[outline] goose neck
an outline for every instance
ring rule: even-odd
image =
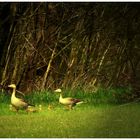
[[[60,92],[60,97],[58,98],[62,99],[63,98],[61,93]]]
[[[12,97],[15,97],[16,90],[17,89],[13,88]]]

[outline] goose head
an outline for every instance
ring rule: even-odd
[[[63,91],[61,89],[57,89],[53,92],[60,93]]]
[[[16,89],[16,85],[15,84],[11,84],[7,86],[14,89]]]

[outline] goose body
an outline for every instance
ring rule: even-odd
[[[13,90],[11,98],[11,103],[13,107],[16,107],[14,108],[18,111],[20,109],[27,109],[29,104],[24,101],[23,99],[17,98],[15,94],[16,94],[16,85],[14,84],[12,84],[7,87],[13,88]]]
[[[54,91],[60,93],[59,99],[59,103],[63,104],[64,105],[68,105],[70,108],[71,109],[77,104],[83,103],[84,102],[79,99],[69,97],[63,98],[61,91],[61,89],[58,89]]]
[[[63,99],[62,94],[60,94],[59,101],[61,104],[68,105],[75,105],[80,102],[82,101],[79,99],[77,99],[69,97],[64,98]]]

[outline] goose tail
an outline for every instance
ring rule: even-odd
[[[85,103],[87,102],[81,101],[75,104],[78,104],[76,105]]]

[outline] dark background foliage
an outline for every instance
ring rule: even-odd
[[[126,87],[131,86],[135,95],[139,97],[140,81],[140,48],[139,44],[140,38],[140,3],[96,3],[94,2],[90,3],[84,2],[78,3],[74,2],[68,3],[42,3],[30,2],[8,3],[4,2],[0,4],[0,55],[0,80],[2,85],[6,85],[14,82],[20,90],[29,92],[33,90],[52,89],[60,87],[67,88],[81,88],[85,90],[93,90],[96,86],[111,87]]]

